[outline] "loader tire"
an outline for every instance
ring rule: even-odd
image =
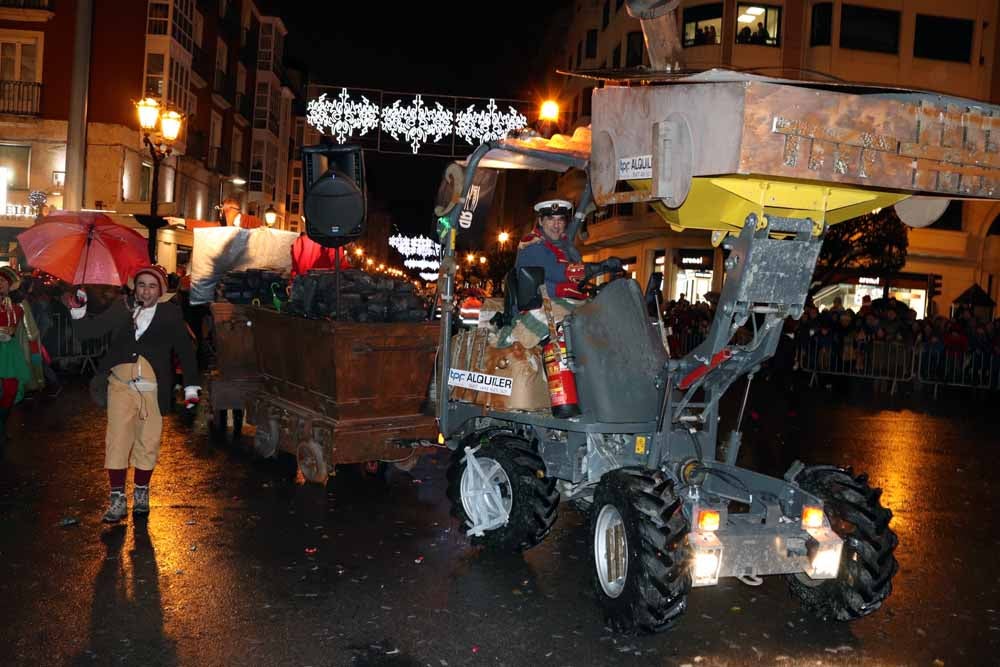
[[[556,479],[545,477],[545,464],[526,440],[505,435],[497,435],[481,445],[475,455],[485,470],[487,466],[495,472],[491,478],[498,493],[510,514],[505,525],[486,531],[480,536],[471,536],[471,543],[494,551],[519,552],[538,545],[550,531],[557,517],[557,508],[560,496],[556,488]],[[469,481],[463,446],[454,452],[448,471],[448,495],[452,504],[451,513],[460,520],[464,530],[472,526],[469,507],[471,503],[484,502],[476,496],[463,496],[463,488],[469,489]],[[472,443],[479,441],[473,437]]]
[[[803,489],[822,499],[827,517],[834,531],[844,540],[839,574],[836,579],[814,580],[802,573],[787,576],[790,590],[802,603],[805,608],[824,620],[848,621],[860,618],[877,610],[892,591],[892,580],[899,567],[893,553],[899,539],[889,526],[893,513],[880,503],[881,489],[871,488],[866,474],[854,476],[851,470],[825,466],[806,467],[795,479]]]
[[[656,471],[634,468],[623,468],[604,474],[596,489],[591,514],[591,537],[594,558],[593,585],[609,626],[621,633],[657,633],[670,628],[686,609],[691,583],[689,568],[689,551],[686,540],[690,526],[682,511],[683,504],[675,493],[673,483]]]

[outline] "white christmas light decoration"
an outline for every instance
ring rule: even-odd
[[[421,278],[427,281],[431,281],[436,280],[440,275],[436,272],[422,272],[418,274]]]
[[[342,144],[353,137],[361,137],[372,131],[388,133],[397,141],[403,141],[409,144],[414,155],[428,141],[440,142],[447,134],[461,137],[470,145],[474,146],[486,141],[502,139],[511,133],[527,126],[527,118],[510,105],[506,113],[501,113],[495,99],[490,98],[485,108],[472,104],[456,114],[437,101],[430,107],[423,99],[421,94],[415,94],[412,102],[405,107],[401,99],[388,106],[372,101],[364,95],[355,95],[361,100],[353,99],[347,88],[342,88],[332,99],[325,93],[308,102],[307,123],[318,131],[333,135],[338,143]],[[369,94],[382,95],[381,91],[368,90]],[[452,104],[458,105],[458,98],[449,98]]]
[[[328,127],[330,133],[336,136],[337,141],[342,144],[357,131],[360,136],[364,136],[370,130],[377,128],[379,124],[380,107],[361,95],[361,103],[351,100],[346,88],[342,89],[336,100],[328,100],[325,92],[318,99],[310,100],[307,106],[307,123],[321,131]]]
[[[485,110],[476,110],[475,105],[471,105],[457,114],[455,134],[465,139],[468,144],[475,145],[489,141],[503,139],[511,132],[527,126],[527,118],[510,106],[508,113],[499,113],[495,100],[491,98]]]
[[[403,262],[405,267],[413,269],[430,270],[437,271],[441,264],[436,260],[411,259],[407,259]]]
[[[402,106],[402,100],[397,100],[390,106],[383,107],[381,112],[382,120],[382,129],[397,140],[409,142],[415,155],[419,149],[433,135],[433,141],[438,142],[444,136],[452,132],[453,113],[437,102],[433,108],[425,106],[420,94],[417,94],[410,106]]]
[[[440,253],[440,244],[422,235],[415,237],[408,237],[400,235],[395,235],[389,238],[389,245],[405,257],[409,258],[416,257],[437,257]]]

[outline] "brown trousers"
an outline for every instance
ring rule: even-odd
[[[162,419],[158,404],[156,385],[150,390],[141,390],[128,381],[141,375],[143,380],[156,382],[155,374],[149,361],[140,356],[136,363],[118,365],[113,368],[108,385],[106,448],[105,467],[109,469],[125,469],[131,466],[145,470],[152,470],[157,462],[160,448],[162,431]]]

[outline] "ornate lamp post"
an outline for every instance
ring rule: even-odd
[[[152,166],[150,201],[150,215],[137,218],[149,231],[148,242],[150,260],[155,263],[157,252],[157,230],[166,225],[166,221],[158,217],[159,179],[159,171],[162,161],[172,153],[174,143],[180,134],[184,118],[178,111],[163,109],[155,98],[145,98],[135,103],[139,121],[143,134],[143,143],[148,148]]]
[[[265,222],[268,227],[273,227],[277,220],[277,211],[274,209],[273,204],[270,204],[264,213],[264,218]]]

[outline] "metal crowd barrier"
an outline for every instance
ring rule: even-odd
[[[876,341],[860,343],[831,340],[824,341],[813,338],[804,346],[798,349],[798,368],[810,375],[810,387],[817,385],[819,374],[842,376],[884,382],[890,384],[890,393],[894,395],[900,382],[910,382],[914,379],[915,347],[901,343]]]
[[[936,399],[941,385],[981,389],[1000,389],[998,378],[1000,374],[1000,354],[978,350],[963,352],[928,346],[924,346],[917,355],[917,377],[920,383],[933,385],[934,396]]]
[[[51,329],[42,337],[54,365],[64,367],[79,364],[79,374],[83,374],[89,369],[91,373],[96,372],[96,361],[106,353],[110,345],[111,334],[99,338],[83,341],[78,340],[73,336],[70,318],[60,313],[52,313],[50,317],[52,322]]]

